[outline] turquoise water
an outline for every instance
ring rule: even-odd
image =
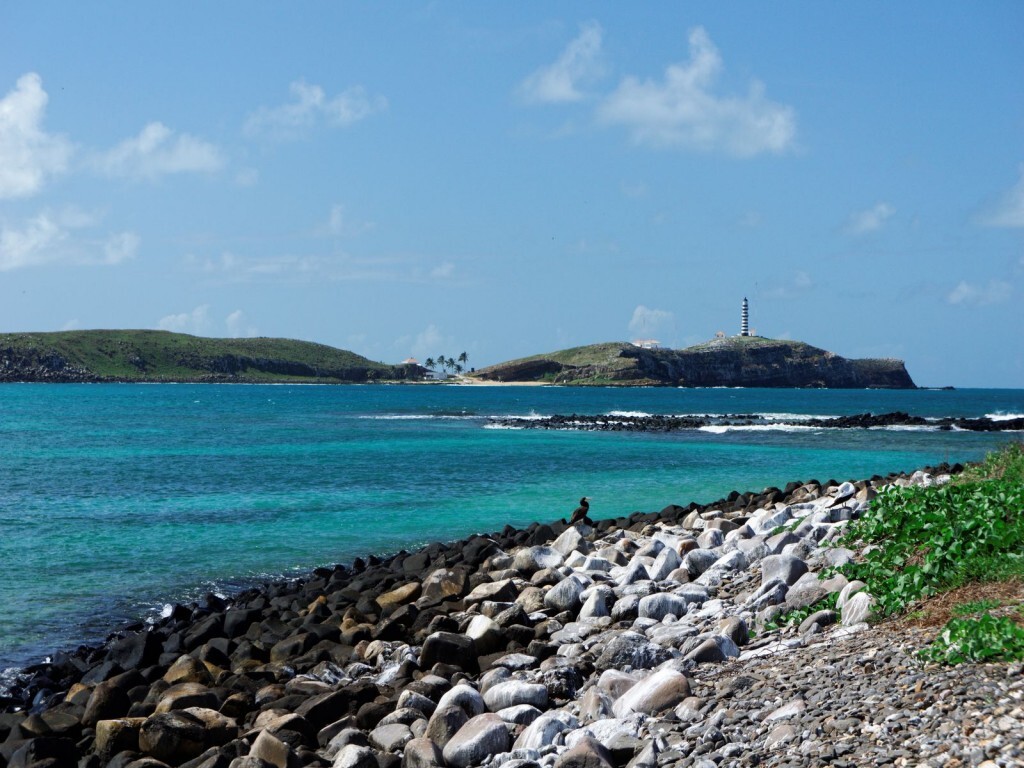
[[[732,490],[756,490],[798,479],[856,478],[947,461],[968,461],[1019,435],[909,430],[814,430],[762,429],[662,434],[520,431],[487,428],[489,416],[567,413],[759,413],[833,415],[900,410],[926,417],[1024,413],[1023,390],[911,391],[596,389],[431,386],[1,385],[0,398],[0,667],[23,666],[59,649],[100,640],[121,622],[150,615],[168,602],[193,600],[211,589],[224,591],[373,553],[383,554],[441,540],[562,517],[586,494],[597,518],[720,498]]]

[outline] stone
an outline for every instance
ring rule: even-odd
[[[429,720],[423,735],[442,747],[467,723],[470,717],[462,708],[454,704],[445,704],[438,707]]]
[[[199,683],[185,683],[174,684],[162,695],[156,707],[157,714],[190,707],[200,707],[208,709],[218,709],[220,704],[219,697],[206,686]]]
[[[400,723],[394,723],[385,725],[379,725],[371,731],[368,738],[371,746],[385,752],[398,752],[413,738],[413,733],[408,725]]]
[[[436,632],[425,638],[420,655],[420,668],[429,669],[438,663],[449,664],[457,666],[467,672],[475,673],[479,671],[476,648],[473,639],[464,635],[447,632]]]
[[[422,587],[420,583],[414,581],[398,587],[375,598],[375,602],[385,611],[396,608],[407,603],[414,601],[421,595]]]
[[[830,626],[836,622],[838,617],[835,611],[824,609],[811,614],[799,625],[799,634],[803,635],[811,631],[811,628],[816,625],[820,628]]]
[[[557,736],[568,728],[568,724],[553,714],[545,713],[536,719],[524,729],[516,740],[514,745],[515,749],[541,749],[554,743]]]
[[[563,579],[546,593],[544,599],[545,606],[556,613],[567,611],[575,613],[581,606],[581,595],[586,586],[576,574]]]
[[[89,728],[101,720],[106,720],[122,718],[127,715],[132,703],[127,693],[112,680],[107,680],[96,685],[91,694],[82,717],[82,724]]]
[[[546,709],[548,702],[548,691],[545,685],[525,682],[518,680],[511,680],[497,684],[487,690],[483,696],[487,708],[492,712],[518,705],[526,704],[541,709]]]
[[[675,669],[664,668],[654,672],[631,687],[613,703],[613,712],[616,717],[622,718],[635,712],[651,715],[673,708],[690,695],[690,685],[685,675]]]
[[[790,555],[778,554],[780,555],[770,555],[761,559],[760,564],[763,584],[779,579],[788,585],[792,585],[809,570],[807,564],[800,558]]]
[[[521,572],[529,574],[548,568],[552,569],[560,567],[564,561],[564,555],[553,547],[540,545],[520,549],[514,554],[512,567]]]
[[[685,659],[699,664],[704,663],[713,663],[722,662],[730,658],[740,657],[740,651],[736,644],[728,637],[717,634],[707,638],[685,655]]]
[[[508,751],[511,744],[510,731],[500,717],[490,712],[472,718],[447,742],[442,751],[445,764],[457,768],[469,768],[480,765],[488,756]]]
[[[178,683],[198,683],[209,686],[212,682],[211,676],[205,665],[200,661],[188,655],[182,655],[169,667],[162,679],[173,686]]]
[[[215,711],[201,708],[188,708],[150,716],[141,726],[139,736],[139,745],[142,752],[165,762],[181,762],[196,757],[209,747],[223,745],[237,736],[238,730],[234,721]]]
[[[276,768],[288,768],[290,758],[292,751],[288,744],[266,731],[261,731],[252,745],[248,756],[259,759]]]
[[[336,756],[332,764],[332,768],[378,768],[378,764],[374,751],[368,747],[354,744],[349,744],[342,748]]]
[[[576,551],[586,555],[590,550],[590,545],[575,526],[571,526],[556,538],[551,547],[566,557]]]
[[[789,724],[783,724],[774,728],[767,736],[764,743],[764,748],[768,750],[772,750],[786,746],[790,742],[796,739],[798,734],[795,728]]]
[[[682,566],[685,567],[692,578],[698,577],[711,567],[721,555],[713,550],[699,548],[690,551],[686,553],[682,560]]]
[[[872,614],[877,601],[870,593],[863,591],[859,591],[849,598],[842,607],[841,614],[841,622],[843,626],[850,626],[864,622],[868,620]]]
[[[496,711],[496,713],[504,722],[516,725],[528,725],[541,715],[541,711],[532,705],[524,704],[515,705]]]
[[[733,616],[719,621],[717,628],[717,633],[729,638],[737,646],[741,646],[746,645],[749,641],[749,630],[743,619],[737,616]]]
[[[660,621],[669,615],[682,616],[686,614],[688,605],[696,600],[691,600],[689,595],[684,595],[672,593],[656,593],[639,599],[638,613],[641,618],[647,618]]]
[[[481,694],[469,685],[461,684],[455,686],[441,696],[438,702],[438,709],[453,705],[462,709],[470,718],[482,714],[486,711],[486,704]]]
[[[626,631],[614,636],[605,646],[595,661],[595,669],[600,672],[609,669],[621,670],[628,666],[633,669],[652,669],[672,657],[671,652],[636,632]]]
[[[503,650],[507,642],[506,636],[502,629],[496,622],[484,615],[475,615],[471,620],[465,631],[465,635],[473,639],[476,652],[480,655],[485,655],[499,650]]]
[[[554,764],[554,768],[615,768],[616,764],[611,752],[596,739],[589,735],[584,735],[577,743],[558,757]]]
[[[421,737],[410,740],[405,746],[402,761],[402,768],[440,768],[445,765],[441,748],[428,738]]]
[[[515,600],[518,595],[518,591],[512,579],[503,579],[498,581],[481,583],[473,589],[463,600],[466,605],[487,601],[496,602],[510,602]]]
[[[139,732],[146,718],[120,718],[109,720],[100,720],[95,725],[94,749],[104,763],[108,762],[115,754],[126,750],[134,752],[139,751]]]
[[[420,599],[416,602],[426,604],[433,604],[451,598],[459,598],[464,592],[466,581],[466,572],[461,569],[438,569],[433,571],[424,579]]]
[[[606,587],[602,587],[591,590],[580,610],[577,618],[581,621],[606,617],[610,615],[608,607],[609,600],[614,602],[614,595],[612,591]]]
[[[653,564],[649,570],[650,579],[656,581],[664,581],[674,570],[682,565],[682,560],[674,548],[668,547],[664,547],[657,556]]]

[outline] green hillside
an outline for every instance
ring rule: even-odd
[[[270,338],[216,339],[154,330],[89,330],[46,333],[0,333],[0,381],[175,381],[316,382],[333,383],[415,379],[422,377],[422,368],[410,365],[389,365],[369,360],[352,352],[306,341]]]

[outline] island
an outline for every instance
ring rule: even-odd
[[[106,382],[313,383],[361,383],[383,381],[420,381],[427,371],[415,362],[393,365],[372,361],[352,352],[312,342],[278,338],[215,339],[157,330],[83,330],[45,333],[0,333],[0,382],[101,383]]]
[[[800,341],[772,339],[751,335],[716,338],[704,343],[682,349],[653,348],[630,342],[601,343],[518,359],[480,369],[473,374],[478,380],[500,382],[536,382],[569,385],[630,386],[814,388],[861,388],[916,389],[902,359],[850,359]]]

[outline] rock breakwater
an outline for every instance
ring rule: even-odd
[[[945,467],[857,482],[796,483],[720,500],[570,527],[562,521],[492,534],[316,571],[306,580],[268,585],[225,600],[210,595],[203,605],[176,606],[169,617],[27,670],[0,717],[0,765],[135,768],[293,768],[298,765],[349,768],[471,768],[638,768],[741,765],[1020,765],[1024,686],[1021,665],[965,665],[952,669],[924,665],[912,653],[927,637],[866,624],[873,602],[860,583],[823,572],[858,555],[837,544],[843,530],[884,486],[941,483],[960,467]],[[799,627],[775,629],[773,621],[790,609],[812,607],[831,595],[836,607],[812,612]]]
[[[980,432],[1024,431],[1024,418],[952,417],[926,418],[902,412],[892,412],[884,414],[867,413],[836,417],[778,417],[761,414],[681,415],[643,414],[554,415],[541,418],[502,417],[490,420],[493,426],[516,429],[542,429],[557,430],[667,432],[699,429],[762,428],[872,429],[877,428],[910,427],[948,431],[957,430]]]

